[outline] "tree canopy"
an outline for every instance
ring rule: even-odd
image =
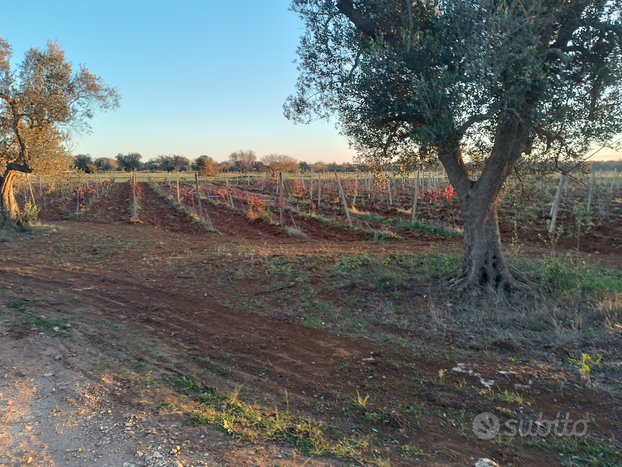
[[[272,154],[261,157],[261,161],[270,171],[273,176],[280,172],[290,172],[296,170],[298,167],[298,163],[296,159],[290,156],[284,155]]]
[[[186,157],[179,155],[170,154],[168,155],[159,155],[153,160],[154,164],[154,169],[161,170],[169,172],[180,171],[186,171],[190,169],[191,163],[190,159]]]
[[[464,288],[482,284],[504,289],[521,288],[525,281],[510,273],[501,256],[496,209],[504,181],[517,165],[549,158],[560,171],[570,171],[593,145],[607,145],[622,129],[622,3],[614,0],[341,0],[294,0],[291,7],[304,21],[305,29],[298,49],[300,74],[296,92],[285,104],[285,116],[300,122],[337,115],[341,130],[366,162],[380,166],[388,162],[410,171],[429,158],[439,158],[459,196],[465,221],[465,256],[454,283]],[[470,152],[484,154],[482,173],[477,177],[466,168],[464,156]]]
[[[252,168],[257,159],[255,151],[249,150],[245,151],[239,150],[230,154],[229,161],[232,165],[234,167],[244,173],[249,172]]]
[[[202,155],[197,158],[193,166],[193,170],[196,170],[200,176],[208,176],[212,177],[217,175],[221,170],[221,166],[215,161],[210,157],[206,155]]]
[[[118,162],[114,159],[101,157],[103,158],[98,158],[94,160],[94,164],[99,171],[109,171],[116,170],[119,166]]]
[[[73,132],[90,132],[89,121],[97,110],[117,109],[120,97],[116,89],[105,85],[102,79],[89,71],[83,64],[75,71],[57,42],[48,41],[46,48],[42,49],[34,47],[27,51],[23,61],[13,69],[11,62],[12,49],[6,40],[0,37],[0,205],[2,224],[15,223],[19,211],[13,195],[13,182],[18,172],[54,173],[64,171],[70,167],[73,161],[65,146]]]
[[[141,164],[142,155],[138,153],[130,153],[126,155],[120,154],[116,155],[116,161],[119,168],[125,171],[132,171],[141,169]]]

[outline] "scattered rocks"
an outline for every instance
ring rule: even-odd
[[[480,459],[476,461],[475,466],[476,467],[500,467],[499,464],[487,458],[480,458]]]

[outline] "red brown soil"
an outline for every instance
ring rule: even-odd
[[[64,229],[53,242],[76,246],[60,252],[50,248],[48,237],[32,238],[21,241],[19,250],[1,251],[0,282],[3,287],[24,285],[39,290],[66,291],[79,296],[115,323],[123,323],[140,334],[154,337],[179,349],[180,364],[176,371],[183,373],[196,369],[198,357],[218,358],[222,354],[246,354],[237,360],[231,378],[279,401],[287,388],[293,410],[306,413],[319,401],[327,407],[313,416],[328,421],[342,415],[337,393],[355,397],[361,381],[368,375],[374,375],[373,392],[384,407],[376,432],[391,433],[404,428],[410,437],[406,442],[436,453],[434,465],[473,465],[473,458],[490,457],[503,464],[530,466],[559,466],[560,459],[517,443],[510,447],[463,437],[454,429],[426,422],[413,431],[390,407],[408,407],[415,401],[424,401],[431,410],[466,410],[468,422],[483,409],[481,400],[459,394],[454,388],[454,376],[445,384],[413,384],[411,368],[429,381],[438,380],[439,369],[450,369],[463,362],[445,358],[438,354],[414,355],[392,345],[334,336],[328,333],[252,314],[245,314],[218,303],[211,290],[218,282],[195,282],[190,274],[180,274],[178,269],[170,270],[169,264],[183,262],[190,270],[200,268],[210,258],[200,255],[203,251],[233,244],[243,244],[269,255],[307,251],[358,251],[375,252],[424,251],[430,248],[430,234],[419,233],[413,240],[380,244],[363,241],[357,232],[331,228],[315,221],[295,219],[309,239],[290,238],[274,225],[248,221],[242,214],[208,205],[213,224],[223,235],[211,234],[146,185],[141,198],[141,225],[132,225],[123,219],[124,207],[129,202],[125,187],[115,186],[109,194],[88,211],[87,222],[62,222]],[[594,390],[554,392],[542,383],[547,371],[535,364],[522,366],[520,378],[504,380],[494,373],[500,366],[483,359],[468,362],[476,365],[483,378],[498,380],[498,390],[514,391],[514,383],[533,378],[529,410],[514,415],[521,416],[542,411],[548,414],[565,413],[572,407],[592,414],[603,437],[615,436],[618,430],[610,426],[613,398]],[[138,247],[111,259],[99,260],[86,257],[77,246],[111,233],[124,240],[138,240]],[[460,238],[434,236],[434,243],[443,241],[446,248],[460,251]],[[412,465],[410,461],[400,458],[393,450],[392,465]],[[80,266],[74,269],[59,265],[59,261]],[[477,378],[465,376],[469,384],[477,385]],[[353,418],[347,422],[355,430],[359,423]],[[346,372],[340,369],[345,363],[350,365]]]

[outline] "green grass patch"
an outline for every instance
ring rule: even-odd
[[[14,228],[0,229],[0,243],[9,242],[11,241],[34,236],[40,236],[56,232],[63,229],[53,225],[22,225]]]
[[[368,239],[372,241],[379,242],[392,241],[402,239],[398,234],[387,229],[378,230],[376,229],[370,229],[368,233]]]
[[[365,214],[353,212],[352,215],[360,219],[370,222],[375,222],[402,228],[424,231],[430,233],[448,236],[463,236],[463,232],[454,230],[428,222],[411,222],[406,220],[386,218],[380,215],[367,213]]]
[[[191,397],[182,396],[178,402],[168,402],[151,406],[152,410],[164,407],[182,411],[197,425],[211,424],[238,440],[288,440],[297,446],[300,450],[309,455],[326,455],[339,456],[350,459],[360,458],[365,454],[375,454],[368,437],[348,437],[333,441],[327,434],[328,430],[324,423],[292,414],[288,411],[282,412],[276,407],[268,408],[246,403],[239,398],[240,387],[227,394],[213,387],[203,386],[190,375],[177,375],[168,372],[162,376],[165,381],[193,392]]]
[[[447,236],[464,236],[463,232],[458,231],[446,228],[432,223],[422,222],[411,222],[404,220],[387,219],[382,223],[393,225],[393,226],[423,231],[429,233],[442,235]]]
[[[200,383],[192,378],[193,375],[176,375],[172,373],[166,373],[163,375],[163,379],[175,385],[176,386],[195,391],[198,391],[201,387]]]
[[[539,438],[533,438],[524,443],[530,447],[543,449],[549,451],[553,450],[558,452],[563,455],[565,459],[572,460],[572,465],[583,467],[619,467],[622,463],[622,452],[619,447],[612,444],[599,443],[586,438],[572,437],[562,437],[554,436],[546,440]]]
[[[583,297],[601,298],[612,293],[622,294],[622,271],[590,267],[583,261],[577,261],[575,257],[569,253],[564,256],[552,253],[537,261],[526,261],[519,263],[519,268],[538,279],[547,292],[566,299],[579,299]]]
[[[29,303],[18,299],[19,300],[14,300],[9,303],[9,307],[16,309],[18,313],[15,320],[8,324],[10,327],[17,327],[27,325],[41,330],[54,331],[54,334],[65,337],[69,337],[73,336],[73,328],[70,322],[70,319],[49,319],[37,316],[34,316],[24,311],[24,307]]]

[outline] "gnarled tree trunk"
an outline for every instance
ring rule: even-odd
[[[19,214],[19,208],[14,195],[14,182],[19,172],[28,173],[33,172],[27,164],[20,164],[8,163],[5,172],[0,178],[0,227],[9,227],[18,225],[20,221]]]
[[[497,211],[498,202],[496,199],[490,206],[478,205],[475,200],[469,205],[462,207],[464,231],[464,254],[463,259],[450,282],[451,285],[457,288],[462,292],[475,291],[479,289],[485,289],[503,292],[510,292],[518,290],[531,290],[531,281],[522,274],[509,268],[504,258],[500,238]]]
[[[523,123],[519,121],[506,123],[497,133],[491,155],[486,162],[486,166],[478,180],[471,180],[462,159],[460,150],[456,144],[453,152],[445,151],[440,158],[447,171],[450,180],[460,198],[464,229],[464,257],[449,283],[461,292],[476,291],[483,289],[499,291],[532,290],[533,283],[523,274],[508,267],[502,252],[497,214],[502,187],[521,155],[529,146],[529,134]]]

